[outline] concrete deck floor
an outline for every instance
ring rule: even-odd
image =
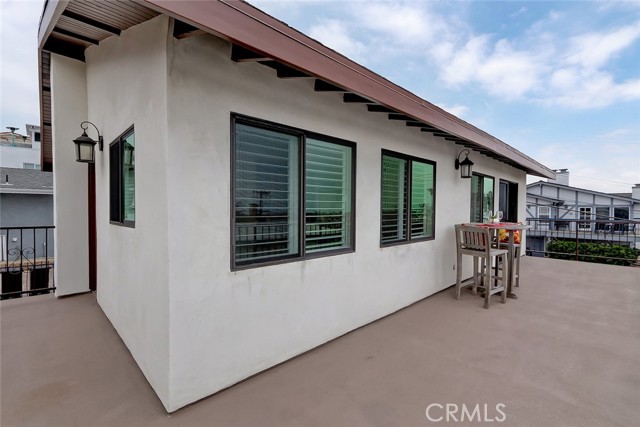
[[[454,300],[451,288],[199,402],[168,415],[91,294],[56,300],[47,295],[1,303],[1,426],[23,426],[423,426],[427,425],[472,426],[633,426],[640,421],[640,269],[526,257],[522,263],[523,286],[517,290],[520,298],[500,305],[497,295],[489,311],[482,308],[482,299],[465,293],[461,301]],[[473,406],[488,404],[490,418],[499,416],[495,405],[503,403],[506,422],[428,422],[424,409],[432,403]],[[433,419],[445,413],[433,407]]]

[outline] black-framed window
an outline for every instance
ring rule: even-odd
[[[431,161],[384,150],[382,154],[381,192],[381,246],[420,240],[433,239],[435,234],[435,179],[436,163]]]
[[[260,265],[282,261],[353,251],[355,240],[355,144],[329,137],[240,115],[232,115],[232,268]]]
[[[110,223],[134,227],[135,223],[135,138],[134,129],[132,126],[109,145],[110,194]]]
[[[473,172],[471,180],[471,209],[470,218],[471,222],[487,222],[493,213],[494,208],[495,181],[494,177]]]
[[[508,181],[500,179],[499,182],[499,210],[503,212],[503,216],[502,220],[508,222],[518,222],[518,184]]]

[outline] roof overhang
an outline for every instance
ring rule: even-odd
[[[344,102],[360,102],[368,104],[369,111],[389,113],[389,120],[404,120],[408,126],[420,127],[422,131],[431,133],[446,141],[467,147],[529,173],[541,177],[556,178],[552,170],[491,135],[421,98],[316,41],[247,3],[235,0],[189,1],[143,0],[132,2],[128,0],[116,3],[134,8],[139,19],[160,13],[168,15],[187,27],[215,35],[231,42],[236,50],[255,56],[254,60],[277,69],[280,75],[281,68],[288,72],[290,77],[316,77],[316,90],[332,90],[344,93]],[[95,27],[96,15],[92,13],[91,8],[112,7],[113,3],[96,1],[68,2],[48,0],[43,13],[39,36],[39,45],[42,50],[47,50],[47,45],[61,53],[68,52],[68,56],[77,55],[74,45],[83,49],[111,35],[102,30],[90,32],[86,27]],[[70,20],[76,22],[79,17],[82,25],[73,27],[74,32],[60,24]],[[117,22],[96,22],[117,27]],[[84,9],[87,16],[81,16]],[[121,29],[127,28],[128,22]]]
[[[0,187],[0,194],[14,194],[37,195],[53,195],[53,189],[32,189],[12,188]]]

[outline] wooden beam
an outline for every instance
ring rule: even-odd
[[[348,103],[363,103],[370,104],[374,102],[369,100],[370,99],[365,98],[353,93],[345,93],[343,96],[343,102]]]
[[[291,78],[308,77],[312,77],[305,73],[274,60],[268,60],[270,61],[265,61],[259,62],[263,65],[267,66],[276,70],[278,78]]]
[[[281,66],[277,70],[277,77],[282,78],[302,78],[311,77],[310,75],[296,69],[287,66],[283,64],[278,64]]]
[[[389,114],[388,117],[389,120],[408,121],[415,121],[415,119],[406,115],[402,114],[392,113],[394,114]]]
[[[263,55],[253,51],[245,48],[234,43],[232,46],[231,58],[233,62],[247,62],[264,61],[270,59]]]
[[[62,12],[62,15],[74,20],[81,22],[88,25],[110,33],[118,36],[122,33],[120,29],[104,23],[85,16],[71,11],[67,9]]]
[[[318,92],[348,92],[347,90],[329,83],[324,81],[325,80],[316,79],[314,85],[314,90]]]
[[[54,27],[52,31],[72,38],[96,45],[98,45],[100,41],[69,31],[58,27]]]
[[[384,106],[378,104],[374,104],[372,105],[367,105],[367,110],[370,112],[377,112],[390,113],[394,113],[395,111],[388,108]]]
[[[67,41],[56,38],[54,36],[50,36],[44,45],[42,50],[49,52],[54,53],[74,59],[85,62],[85,54],[84,56],[85,47],[80,45],[74,44]]]
[[[174,20],[173,37],[178,39],[182,39],[202,34],[206,32],[196,27],[182,21],[176,19]]]

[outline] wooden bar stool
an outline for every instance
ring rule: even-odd
[[[455,225],[457,254],[456,275],[456,299],[460,299],[462,287],[472,286],[474,295],[479,287],[484,290],[484,308],[489,308],[490,295],[501,293],[501,302],[506,303],[507,273],[506,268],[501,268],[501,275],[492,277],[492,267],[494,258],[497,265],[507,266],[507,250],[493,247],[492,248],[490,230],[482,227],[466,225]],[[472,278],[462,281],[462,255],[472,256],[474,265]],[[482,266],[490,267],[484,269]]]

